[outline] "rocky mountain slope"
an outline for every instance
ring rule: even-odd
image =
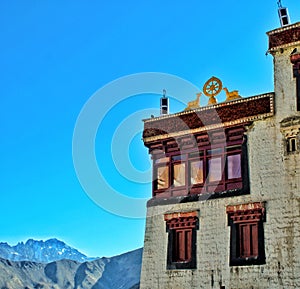
[[[62,259],[46,263],[30,261],[14,261],[0,258],[0,289],[124,289],[139,288],[139,284],[142,256],[142,249],[139,249],[117,256],[109,258],[101,258],[90,261],[81,262],[73,260]],[[56,256],[60,257],[64,252],[57,246],[58,251],[63,253],[59,254],[54,253],[54,256],[48,256],[48,258]],[[22,251],[18,258],[25,253]],[[33,254],[34,258],[37,258],[37,255]],[[14,256],[17,254],[10,253]],[[29,240],[28,242],[34,244]]]
[[[72,260],[80,262],[91,261],[96,258],[89,258],[75,249],[67,245],[63,242],[56,239],[50,239],[46,241],[38,241],[30,239],[25,243],[21,242],[14,246],[10,246],[9,244],[5,243],[0,243],[0,257],[9,260],[16,261],[20,261],[29,260],[35,262],[40,262],[47,263],[59,260],[66,259]]]

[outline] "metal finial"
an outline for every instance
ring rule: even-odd
[[[289,14],[288,13],[288,9],[286,7],[282,7],[281,0],[277,0],[278,10],[278,12],[280,23],[282,27],[290,24]]]
[[[278,8],[282,8],[281,0],[278,0],[277,2]]]
[[[160,99],[160,109],[161,115],[165,115],[169,113],[169,101],[167,97],[166,96],[166,91],[167,90],[163,89],[163,95]]]

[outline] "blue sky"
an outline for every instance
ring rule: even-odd
[[[175,75],[190,82],[201,89],[206,80],[214,75],[220,78],[231,90],[238,89],[242,97],[273,91],[272,57],[264,55],[269,44],[265,33],[280,26],[278,17],[276,0],[266,0],[259,2],[224,0],[208,1],[161,1],[157,0],[147,1],[92,1],[75,0],[69,1],[47,0],[39,1],[3,0],[0,5],[0,28],[1,32],[0,61],[1,70],[0,101],[1,112],[0,117],[1,187],[0,202],[2,217],[0,221],[0,241],[16,244],[29,238],[44,239],[56,237],[77,248],[89,256],[111,256],[143,246],[145,219],[125,217],[108,211],[93,201],[81,185],[74,167],[72,153],[72,142],[77,119],[84,106],[95,93],[108,84],[122,77],[138,73],[153,72]],[[151,198],[151,186],[149,178],[142,182],[124,178],[115,167],[114,155],[118,155],[118,146],[110,147],[115,136],[121,152],[130,160],[132,166],[140,171],[149,170],[149,158],[141,140],[142,118],[149,117],[149,108],[158,108],[160,95],[148,94],[130,96],[107,111],[95,138],[95,156],[104,180],[120,193],[133,198]],[[137,120],[136,133],[127,144],[120,141],[127,118]],[[292,23],[300,20],[299,0],[284,0],[282,4],[288,7]],[[179,101],[171,100],[171,112],[177,112],[185,107]],[[109,100],[102,97],[97,104],[103,108]],[[194,99],[194,95],[182,95],[182,101]],[[201,99],[202,106],[208,101]],[[168,88],[168,83],[160,89]]]

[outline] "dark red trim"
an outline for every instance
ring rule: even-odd
[[[269,35],[269,50],[273,48],[283,46],[300,40],[300,26],[292,28],[288,29],[285,29],[281,31],[276,32],[276,30],[274,33],[270,32],[268,33]]]
[[[170,133],[176,133],[204,127],[226,123],[249,117],[263,115],[272,112],[272,103],[273,94],[268,94],[263,97],[248,99],[235,103],[225,103],[222,105],[212,108],[207,108],[202,110],[176,115],[177,114],[171,115],[165,118],[160,118],[156,120],[145,121],[144,125],[143,138],[164,135]],[[149,142],[144,142],[147,147]]]

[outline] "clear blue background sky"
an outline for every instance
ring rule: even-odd
[[[238,89],[242,97],[273,91],[272,55],[266,56],[268,41],[265,32],[279,27],[276,0],[250,1],[227,0],[203,1],[154,0],[150,1],[42,0],[2,0],[0,6],[0,28],[1,34],[0,57],[1,76],[0,95],[0,119],[1,185],[0,204],[1,208],[0,229],[0,241],[6,241],[13,245],[28,238],[45,239],[55,236],[90,256],[111,256],[143,246],[145,220],[125,218],[109,213],[98,206],[89,198],[80,185],[75,172],[72,159],[72,137],[76,120],[83,106],[98,89],[117,78],[139,72],[161,72],[173,74],[188,80],[201,88],[207,79],[214,75],[220,78],[229,89]],[[102,139],[109,144],[117,123],[105,121],[96,144],[98,155],[107,156],[107,164],[102,169],[106,179],[126,195],[139,191],[143,197],[151,197],[151,185],[124,181],[114,170],[108,144],[106,149],[101,148]],[[111,120],[124,118],[138,110],[159,105],[159,95],[150,95],[142,99],[138,98],[129,104],[117,107],[111,111]],[[134,166],[142,170],[149,168],[148,154],[138,134],[130,144],[128,153]],[[300,11],[299,0],[283,0],[283,5],[288,7],[292,22],[300,21]],[[184,108],[171,102],[171,113]]]

